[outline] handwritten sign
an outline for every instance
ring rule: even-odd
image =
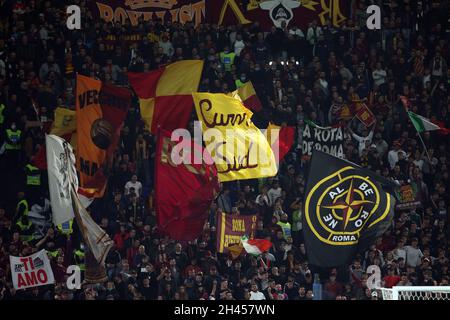
[[[260,178],[274,176],[277,172],[277,167],[275,157],[270,145],[263,133],[251,122],[252,112],[243,105],[242,102],[232,97],[222,94],[198,93],[194,93],[193,96],[198,117],[202,124],[203,138],[206,144],[206,148],[211,155],[217,168],[218,175],[220,182],[244,179]]]

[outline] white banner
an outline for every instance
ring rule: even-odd
[[[12,278],[13,284],[15,289],[23,289],[31,287],[41,286],[55,283],[53,272],[45,249],[34,254],[26,257],[20,257],[10,256],[10,261]]]
[[[302,135],[302,150],[304,156],[311,156],[314,149],[319,150],[332,155],[339,158],[343,158],[344,156],[343,144],[344,140],[344,132],[342,127],[320,127],[312,123],[305,123]]]
[[[49,187],[53,218],[53,222],[56,226],[74,218],[73,208],[71,198],[70,183],[73,183],[78,189],[78,183],[75,162],[75,157],[71,145],[63,139],[55,135],[46,135],[46,145],[48,173]]]
[[[77,216],[77,221],[78,225],[94,256],[99,264],[103,265],[107,255],[109,251],[113,245],[113,242],[105,231],[97,224],[95,222],[87,211],[82,204],[76,192],[72,189],[72,195]]]

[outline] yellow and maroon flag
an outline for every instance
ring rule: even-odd
[[[250,80],[236,90],[231,93],[230,94],[230,95],[239,100],[248,108],[254,111],[258,112],[262,109],[262,105]]]
[[[370,127],[375,121],[375,116],[365,103],[358,103],[357,111],[356,112],[356,116],[366,127]]]
[[[156,133],[158,128],[164,129],[170,131],[180,128],[186,128],[190,118],[193,106],[192,93],[197,91],[201,76],[203,67],[203,61],[199,60],[184,60],[173,63],[154,71],[143,73],[128,72],[128,78],[130,83],[139,98],[141,115],[144,121],[146,126],[152,133]]]
[[[77,169],[80,174],[80,187],[95,197],[102,197],[105,190],[107,179],[105,170],[108,165],[117,146],[123,122],[131,104],[131,92],[127,89],[107,84],[95,79],[77,74],[76,103],[77,143],[76,155]]]

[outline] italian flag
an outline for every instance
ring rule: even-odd
[[[441,129],[445,130],[445,128],[441,128],[441,127],[433,123],[428,119],[412,112],[411,111],[407,111],[410,119],[412,122],[414,126],[419,133],[426,131],[441,130]]]
[[[270,241],[263,239],[248,239],[247,235],[243,237],[241,237],[241,242],[246,252],[249,254],[257,256],[263,253],[268,251],[271,248],[272,244]]]

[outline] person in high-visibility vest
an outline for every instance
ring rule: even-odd
[[[6,129],[6,136],[5,151],[5,155],[7,155],[7,159],[6,163],[19,163],[21,156],[21,142],[22,134],[21,130],[17,129],[15,123],[12,123],[10,128]]]
[[[15,216],[17,220],[24,216],[28,217],[29,207],[27,199],[25,197],[25,193],[23,192],[19,192],[18,195],[18,200],[19,200],[16,207],[16,214]]]
[[[81,271],[85,271],[85,253],[82,247],[81,249],[76,249],[74,252],[74,258],[75,264],[79,267]]]
[[[20,236],[20,240],[25,242],[29,242],[33,240],[34,238],[34,230],[32,222],[27,218],[29,217],[24,215],[19,219],[18,220],[16,224],[19,229]]]
[[[220,61],[224,67],[225,71],[229,72],[230,71],[235,59],[236,55],[234,52],[230,52],[230,50],[229,46],[225,46],[224,51],[222,52],[220,52]]]
[[[241,78],[236,79],[235,82],[236,89],[238,89],[244,85],[247,81],[246,74],[244,73],[242,73],[240,77]]]
[[[26,176],[26,185],[29,186],[40,186],[41,184],[41,176],[39,168],[36,167],[30,164],[28,164],[25,166]]]
[[[10,128],[6,130],[6,141],[5,150],[8,152],[12,150],[20,150],[21,148],[21,134],[22,134],[21,130],[17,129],[15,123],[12,123]]]
[[[286,213],[282,213],[280,219],[281,220],[276,223],[281,227],[282,230],[284,239],[286,239],[289,237],[291,237],[292,233],[291,225],[288,221],[288,216]]]
[[[58,233],[68,236],[72,234],[73,232],[73,219],[58,225],[57,226]]]
[[[36,167],[29,163],[25,166],[25,170],[26,180],[25,178],[27,198],[29,199],[31,203],[35,203],[38,199],[41,194],[42,190],[41,185],[41,174],[40,169]]]
[[[47,250],[47,254],[51,257],[53,258],[57,258],[58,257],[60,253],[59,250]]]

